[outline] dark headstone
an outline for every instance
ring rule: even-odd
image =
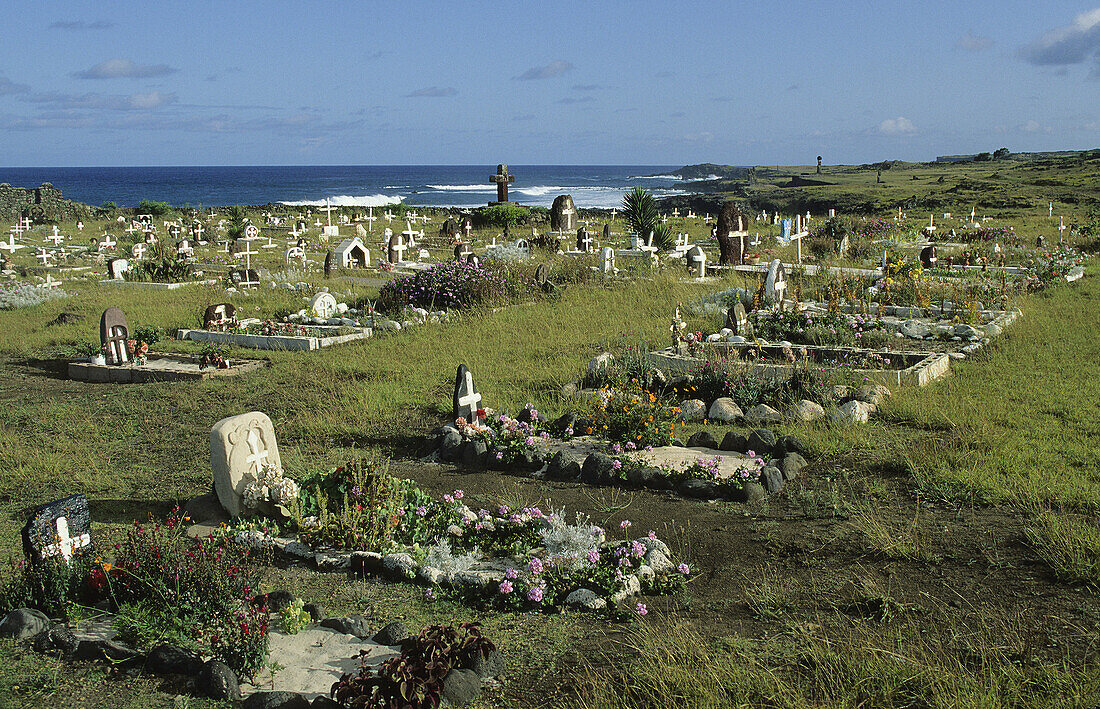
[[[222,303],[208,306],[203,315],[203,329],[208,330],[214,328],[222,328],[235,322],[235,306],[230,303]]]
[[[123,364],[129,362],[131,357],[127,344],[129,337],[129,328],[124,314],[118,307],[112,307],[105,310],[101,316],[100,333],[101,342],[106,354],[106,360],[108,364]]]
[[[745,237],[738,232],[747,232],[749,221],[748,217],[744,215],[734,202],[730,201],[724,203],[718,215],[715,232],[720,251],[719,262],[723,265],[740,265],[743,261],[745,250]]]
[[[373,636],[372,641],[380,645],[393,646],[398,645],[410,637],[405,625],[400,622],[393,622],[383,627],[380,631]]]
[[[577,230],[576,245],[577,250],[586,253],[590,251],[591,249],[592,240],[588,235],[586,228],[582,227]]]
[[[478,256],[473,253],[468,253],[464,261],[475,268],[480,268],[480,261]]]
[[[929,245],[921,250],[920,255],[920,260],[922,268],[927,269],[932,269],[936,267],[937,262],[937,258],[935,245]]]
[[[241,269],[236,272],[239,280],[237,282],[241,287],[248,288],[253,288],[258,287],[260,282],[258,272],[254,269]]]
[[[459,225],[455,219],[448,217],[443,223],[439,232],[439,236],[448,240],[452,239],[459,234]]]
[[[335,258],[335,254],[333,250],[329,249],[326,254],[324,265],[324,278],[330,278],[333,270],[336,266]]]
[[[73,556],[90,554],[95,551],[91,539],[90,512],[87,497],[81,493],[39,506],[32,513],[22,531],[24,554],[35,563],[45,559],[60,556],[67,564]]]
[[[746,336],[748,328],[748,320],[746,311],[744,305],[739,302],[727,311],[727,317],[725,327],[733,331],[734,335]]]
[[[602,235],[605,242],[610,241],[611,236],[609,224],[605,224],[603,227]]]
[[[550,270],[550,266],[546,263],[542,263],[536,268],[535,277],[536,284],[541,287],[545,287],[548,281]]]
[[[453,419],[464,418],[469,422],[477,418],[477,410],[483,408],[481,396],[474,383],[472,375],[465,364],[460,364],[457,370],[453,399]]]
[[[577,229],[577,211],[571,195],[559,195],[554,201],[551,208],[550,217],[550,229],[553,231],[572,232]]]
[[[467,243],[460,243],[455,246],[453,252],[456,261],[465,261],[472,252],[471,246]]]

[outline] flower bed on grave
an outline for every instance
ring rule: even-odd
[[[306,704],[322,695],[346,703],[414,697],[436,704],[452,681],[464,684],[467,695],[477,697],[484,679],[503,676],[505,667],[502,655],[474,623],[429,626],[411,638],[402,623],[391,623],[374,634],[362,616],[321,618],[318,609],[284,591],[259,594],[260,571],[271,551],[235,543],[224,528],[202,538],[189,538],[177,507],[163,522],[135,523],[113,547],[113,558],[75,552],[67,561],[58,556],[19,565],[8,584],[0,590],[0,635],[26,640],[36,652],[81,660],[97,660],[167,678],[177,692],[185,686],[194,694],[224,701],[273,689],[283,702]]]
[[[19,282],[0,283],[0,310],[12,310],[27,307],[31,307],[52,300],[69,297],[68,293],[58,287],[40,286]]]
[[[271,320],[243,319],[235,326],[222,330],[180,329],[177,334],[178,339],[219,344],[228,344],[257,349],[284,350],[312,350],[362,339],[371,336],[371,329],[340,325],[308,325]]]
[[[693,436],[685,447],[674,440],[675,427],[680,424],[680,410],[638,386],[605,391],[606,397],[579,414],[569,413],[548,424],[529,406],[515,419],[486,410],[484,418],[470,423],[461,418],[432,432],[430,444],[433,450],[429,459],[460,464],[468,468],[498,470],[511,474],[594,484],[676,491],[687,497],[749,501],[760,499],[768,492],[778,492],[785,480],[794,479],[807,461],[801,456],[807,451],[799,440],[760,428],[747,437],[730,432],[720,443],[712,438]]]
[[[608,539],[606,532],[579,514],[571,523],[559,513],[543,511],[539,508],[475,510],[465,506],[461,489],[436,500],[419,489],[412,481],[395,479],[372,461],[358,461],[304,479],[300,485],[287,486],[279,470],[265,469],[245,493],[245,505],[258,509],[271,502],[291,509],[296,537],[269,534],[250,525],[234,529],[239,544],[275,549],[312,562],[321,570],[351,569],[353,573],[385,575],[400,581],[415,581],[429,586],[429,597],[452,596],[477,605],[516,610],[547,610],[564,605],[611,612],[637,593],[668,593],[678,588],[689,569],[672,561],[668,547],[652,533],[639,539]]]

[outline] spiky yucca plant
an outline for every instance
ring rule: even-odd
[[[653,233],[652,245],[662,250],[667,250],[673,248],[673,240],[668,227],[659,221],[659,213],[655,200],[649,192],[640,187],[636,186],[623,197],[623,219],[631,229],[644,239],[648,238],[649,232]]]

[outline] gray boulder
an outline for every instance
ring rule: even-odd
[[[419,565],[411,554],[404,553],[395,553],[387,555],[383,558],[382,564],[385,571],[394,576],[401,579],[414,579]]]
[[[367,622],[364,616],[347,616],[343,617],[336,617],[326,618],[320,621],[319,625],[336,631],[340,633],[351,635],[361,638],[367,638],[371,636],[372,631]]]
[[[481,679],[473,670],[454,668],[443,679],[442,697],[451,706],[462,706],[477,700],[481,693]]]
[[[849,425],[864,424],[868,422],[870,414],[873,409],[873,405],[857,400],[852,400],[840,406],[830,409],[829,414],[829,420],[831,424],[844,426]]]
[[[596,452],[588,456],[581,467],[580,480],[586,484],[599,485],[609,484],[612,480],[612,458],[604,453]]]
[[[714,450],[718,450],[719,445],[717,441],[711,433],[707,431],[699,431],[688,438],[687,445],[688,448],[699,447],[706,448]]]
[[[744,435],[730,431],[725,435],[719,447],[720,450],[726,451],[745,452],[748,448],[748,440]]]
[[[825,411],[821,405],[816,402],[804,399],[794,403],[787,410],[786,415],[790,419],[807,422],[815,421],[825,417]]]
[[[238,680],[233,670],[224,663],[217,660],[209,660],[203,666],[196,677],[196,689],[204,696],[217,700],[235,700],[239,698],[240,692]]]
[[[6,615],[0,623],[0,637],[11,637],[17,639],[25,639],[33,637],[47,630],[50,626],[50,620],[45,614],[38,610],[26,608],[17,608]]]
[[[780,423],[783,417],[778,411],[771,407],[764,404],[758,404],[743,415],[746,423],[752,425],[764,425]]]
[[[240,705],[240,709],[309,709],[311,705],[309,700],[297,692],[285,691],[260,691],[248,696]]]
[[[784,479],[788,481],[796,479],[798,475],[807,463],[806,459],[801,455],[794,452],[786,454],[778,467],[781,471]]]
[[[761,472],[761,480],[766,491],[770,494],[777,494],[782,490],[784,482],[784,477],[779,468],[768,465]]]
[[[722,397],[715,400],[711,405],[708,411],[707,418],[712,421],[724,423],[733,423],[742,419],[744,416],[743,412],[733,399],[726,397]]]
[[[568,594],[565,600],[565,605],[573,607],[578,607],[587,610],[600,610],[606,607],[607,603],[605,599],[599,596],[594,592],[588,589],[580,588]]]
[[[701,421],[706,417],[707,409],[703,401],[696,399],[684,400],[680,405],[681,413],[681,418],[685,421]]]
[[[405,625],[400,622],[393,622],[385,626],[377,633],[373,636],[372,641],[381,645],[391,646],[395,646],[409,638],[409,634]]]
[[[747,442],[747,450],[753,450],[757,456],[766,457],[771,454],[777,443],[777,437],[772,431],[765,429],[754,429],[750,435]]]

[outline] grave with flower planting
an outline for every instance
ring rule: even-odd
[[[68,376],[72,379],[96,382],[143,382],[197,380],[237,375],[261,368],[265,363],[259,360],[229,359],[224,353],[213,350],[198,357],[178,354],[154,353],[149,349],[163,338],[160,328],[150,326],[138,327],[131,332],[124,314],[117,308],[108,308],[101,316],[99,348],[88,346],[89,356],[69,361],[67,365]]]
[[[768,492],[778,492],[784,481],[794,479],[806,464],[804,445],[794,436],[780,436],[762,427],[745,436],[730,432],[722,441],[694,436],[685,444],[675,438],[676,427],[683,424],[683,413],[670,390],[658,390],[652,378],[623,378],[614,386],[602,388],[592,402],[551,422],[529,404],[514,417],[485,407],[468,370],[461,365],[456,383],[452,421],[430,432],[428,443],[431,452],[425,460],[458,464],[476,470],[495,470],[510,474],[599,485],[613,485],[675,491],[687,497],[747,501],[760,499]]]

